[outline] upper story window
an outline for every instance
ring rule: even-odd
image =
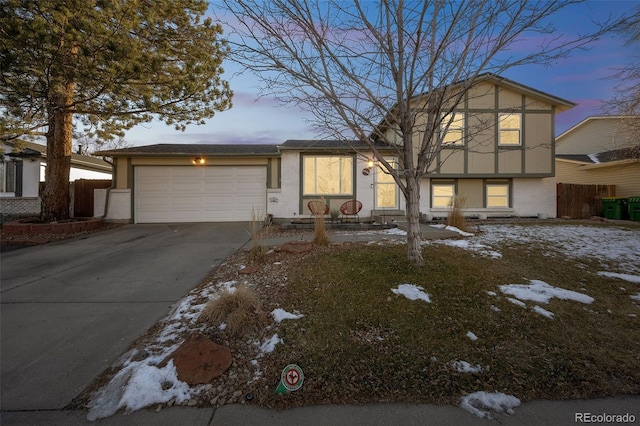
[[[464,142],[464,113],[453,113],[453,118],[451,113],[444,116],[441,122],[441,132],[444,133],[442,141],[442,145],[462,145]],[[450,127],[447,129],[447,124]]]
[[[303,156],[303,195],[353,195],[353,157],[349,156]]]
[[[517,146],[521,144],[521,122],[522,124],[521,114],[517,113],[501,113],[499,116],[499,145],[508,146]]]

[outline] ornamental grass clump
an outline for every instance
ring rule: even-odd
[[[257,332],[263,328],[268,324],[268,316],[263,310],[261,301],[256,293],[246,286],[238,286],[240,287],[226,289],[216,298],[208,302],[203,311],[200,317],[200,321],[204,321],[209,327],[220,327],[224,322],[226,325],[225,331],[233,337],[240,337],[248,334]]]
[[[324,218],[322,215],[314,215],[314,236],[313,243],[317,245],[328,245],[329,241],[326,231],[326,228]]]
[[[466,205],[466,197],[456,196],[453,200],[449,210],[446,222],[446,225],[455,227],[463,231],[468,231],[469,226],[464,216],[463,211]]]

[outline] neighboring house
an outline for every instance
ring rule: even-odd
[[[44,167],[46,167],[46,146],[31,142],[20,141],[16,142],[5,142],[0,145],[0,215],[4,216],[23,215],[35,215],[40,213],[41,203],[39,190],[40,182],[44,180]],[[103,160],[94,157],[73,153],[71,161],[71,180],[83,177],[102,178],[111,179],[111,165]]]
[[[556,142],[556,182],[561,183],[600,185],[615,185],[616,196],[628,197],[633,196],[640,196],[640,160],[637,149],[632,149],[640,144],[637,130],[640,125],[640,116],[596,116],[585,119],[557,137]]]
[[[322,198],[335,211],[345,200],[356,199],[363,203],[361,217],[392,218],[401,219],[405,210],[404,198],[391,177],[374,164],[369,164],[373,157],[365,143],[338,141],[289,140],[280,145],[192,145],[164,144],[113,150],[95,153],[114,158],[114,187],[109,191],[107,219],[140,222],[225,221],[250,220],[252,214],[270,214],[277,220],[308,218],[310,213],[306,207],[308,200]],[[573,107],[573,103],[488,73],[480,77],[466,95],[461,107],[454,111],[455,119],[444,138],[446,145],[421,184],[421,214],[445,217],[455,195],[466,198],[466,214],[494,216],[555,216],[556,208],[554,168],[555,114]],[[380,153],[393,163],[393,150],[382,144]]]

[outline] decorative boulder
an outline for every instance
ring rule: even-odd
[[[232,364],[231,353],[228,347],[216,344],[208,338],[198,333],[191,336],[177,349],[168,357],[173,359],[179,379],[190,385],[204,384],[209,383],[212,379],[221,376]]]

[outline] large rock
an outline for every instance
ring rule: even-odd
[[[231,353],[228,347],[219,345],[215,343],[208,338],[198,333],[189,337],[169,358],[173,359],[179,379],[190,385],[204,384],[209,382],[214,378],[221,376],[230,366],[232,362]]]

